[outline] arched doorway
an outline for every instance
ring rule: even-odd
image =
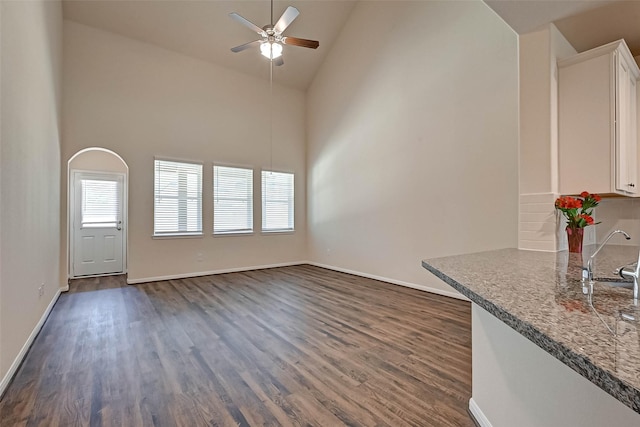
[[[92,147],[81,150],[69,159],[67,171],[68,192],[67,202],[68,222],[67,226],[68,268],[68,278],[74,278],[127,273],[127,223],[128,165],[116,152],[98,147]]]

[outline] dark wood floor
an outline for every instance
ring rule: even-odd
[[[349,425],[380,426],[474,426],[466,410],[471,391],[470,305],[465,302],[311,266],[299,266],[126,286],[122,277],[87,279],[72,285],[71,291],[61,296],[0,404],[0,426],[194,426],[297,425],[332,426]]]

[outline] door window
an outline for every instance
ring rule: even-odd
[[[120,203],[119,186],[117,181],[113,181],[89,179],[82,179],[81,184],[81,190],[82,194],[81,201],[81,228],[102,227],[116,227],[120,216]]]

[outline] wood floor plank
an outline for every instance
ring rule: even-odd
[[[72,282],[71,291],[61,296],[0,403],[0,426],[329,426],[474,426],[466,411],[471,391],[471,344],[469,303],[373,280],[306,265],[141,284],[129,287],[122,276],[84,279]]]

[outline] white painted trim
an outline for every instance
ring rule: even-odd
[[[472,397],[469,400],[469,410],[475,419],[475,420],[480,427],[492,427],[492,425]]]
[[[451,291],[447,291],[431,287],[398,280],[389,278],[356,271],[339,267],[309,261],[307,264],[340,272],[385,282],[406,287],[453,298],[465,301],[470,301],[465,296],[457,292]]]
[[[640,72],[638,68],[633,65],[637,65],[629,48],[624,39],[620,39],[609,43],[569,57],[561,60],[556,61],[558,68],[565,67],[610,53],[618,50],[630,66],[630,72],[637,77]]]
[[[92,150],[88,149],[82,150],[74,155],[67,163],[67,258],[67,279],[74,279],[84,277],[75,275],[73,267],[74,259],[74,234],[76,231],[73,224],[76,214],[75,174],[83,174],[113,176],[118,176],[123,178],[122,213],[123,243],[123,271],[116,274],[126,274],[128,270],[128,211],[129,185],[128,178],[129,168],[122,158],[116,153],[106,149],[95,148],[96,150],[108,152],[119,158],[126,167],[126,172],[95,171],[80,169],[70,169],[71,161],[81,153]]]
[[[146,277],[134,279],[127,279],[127,283],[131,285],[142,283],[154,282],[167,280],[180,279],[204,276],[247,271],[289,266],[302,265],[306,264],[367,278],[415,289],[465,301],[470,301],[465,296],[456,292],[443,290],[426,286],[384,277],[356,271],[333,266],[310,261],[296,261],[290,262],[265,265],[241,267],[208,271],[178,274],[162,276]]]
[[[0,397],[4,394],[5,390],[20,366],[23,360],[44,324],[61,293],[62,289],[58,289],[45,311],[31,333],[27,340],[18,354],[4,377],[0,383]]]
[[[118,273],[107,273],[103,274],[87,275],[72,277],[68,279],[72,280],[75,280],[82,279],[99,277],[118,276],[126,274],[127,273],[120,272],[116,272]],[[64,292],[64,290],[68,290],[68,286],[67,284],[67,289],[62,289]]]
[[[181,163],[186,163],[191,164],[200,165],[204,167],[205,162],[201,160],[185,159],[184,158],[172,157],[160,156],[156,155],[155,157],[154,155],[154,163],[156,160],[161,161],[165,161]]]
[[[208,271],[161,276],[149,277],[134,279],[127,279],[127,284],[135,284],[168,280],[189,278],[196,277],[229,273],[273,268],[290,266],[310,264],[308,261],[296,261],[294,262],[290,262],[256,266],[241,267]]]

